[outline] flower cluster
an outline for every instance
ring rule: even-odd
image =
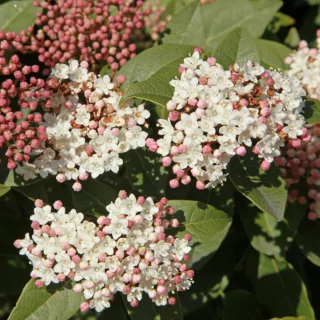
[[[77,180],[73,186],[75,191],[81,190],[81,185],[78,179],[87,180],[89,173],[94,178],[107,171],[118,172],[120,165],[124,162],[118,155],[132,149],[144,146],[147,133],[142,130],[142,126],[147,126],[144,120],[151,115],[142,104],[137,107],[133,107],[133,100],[121,105],[119,103],[122,95],[115,83],[111,82],[109,76],[99,77],[87,70],[87,61],[80,64],[74,59],[69,65],[58,64],[52,71],[51,77],[47,82],[45,88],[33,88],[28,95],[36,107],[41,107],[46,111],[42,118],[40,113],[28,115],[28,127],[25,133],[25,139],[30,142],[31,148],[23,148],[23,152],[29,157],[20,157],[24,141],[17,140],[13,141],[9,135],[3,135],[5,141],[8,146],[7,155],[14,158],[15,162],[11,163],[10,168],[17,166],[15,171],[27,180],[35,178],[38,172],[43,179],[49,175],[55,175],[59,183],[68,180]],[[125,76],[120,76],[116,79],[121,83],[125,82]],[[37,120],[37,126],[31,124]]]
[[[305,138],[300,142],[296,143],[292,142],[282,148],[282,155],[274,161],[279,166],[289,188],[288,201],[293,203],[297,201],[302,204],[307,202],[306,197],[301,194],[298,188],[298,184],[302,178],[306,180],[308,187],[308,196],[309,202],[308,219],[313,220],[320,218],[320,133],[320,124],[308,125],[304,128],[305,134]],[[293,75],[298,77],[308,96],[316,99],[320,99],[320,80],[319,76],[320,70],[320,55],[319,51],[320,45],[320,30],[317,31],[317,48],[309,48],[306,41],[301,41],[298,50],[289,55],[285,60],[286,63],[290,64],[290,68],[287,72],[288,75]]]
[[[148,34],[151,38],[151,39],[155,41],[159,39],[161,33],[165,31],[167,24],[171,19],[171,15],[164,16],[166,12],[166,8],[165,6],[161,6],[161,1],[157,0],[154,3],[146,1],[143,7],[144,9],[144,17],[143,15],[145,29],[146,28],[148,30]]]
[[[200,58],[200,49],[196,48],[192,56],[185,59],[179,70],[182,78],[173,80],[169,83],[174,87],[174,95],[167,105],[169,112],[169,120],[159,119],[159,134],[164,137],[157,140],[147,139],[147,147],[163,156],[163,166],[170,166],[172,162],[176,163],[173,167],[173,172],[177,177],[169,182],[172,188],[177,187],[179,183],[188,184],[191,180],[191,175],[197,179],[197,188],[202,189],[210,186],[214,187],[225,180],[225,170],[232,156],[236,155],[243,156],[246,152],[246,147],[253,147],[253,151],[263,160],[261,167],[267,170],[274,158],[280,155],[280,148],[286,140],[298,142],[304,134],[303,127],[305,121],[300,113],[304,105],[303,97],[305,92],[297,78],[285,75],[275,70],[267,70],[258,64],[248,61],[242,68],[237,64],[230,66],[229,70],[224,70],[222,66],[217,63],[215,58],[211,57],[204,61]]]
[[[23,32],[29,39],[27,45],[28,49],[39,54],[38,58],[49,70],[57,63],[65,63],[73,59],[89,62],[91,68],[95,70],[99,61],[105,61],[110,64],[114,63],[122,65],[129,59],[135,56],[136,46],[131,36],[132,32],[143,27],[143,12],[141,8],[143,1],[124,0],[85,0],[81,1],[75,0],[60,0],[56,1],[50,0],[40,2],[34,1],[34,6],[43,8],[43,13],[38,13],[37,18],[35,22],[36,28],[29,33]]]
[[[30,152],[38,145],[38,141],[43,141],[46,137],[43,135],[44,127],[38,126],[42,119],[41,113],[36,113],[27,115],[26,110],[35,111],[38,106],[33,97],[35,96],[34,88],[38,88],[42,95],[50,94],[44,90],[45,83],[42,79],[38,77],[39,65],[23,65],[18,55],[14,54],[18,48],[22,50],[25,39],[12,32],[5,33],[0,30],[0,148],[7,148],[6,155],[8,158],[8,168],[13,170],[16,166],[16,162],[24,161],[28,162],[30,158]],[[39,91],[36,97],[40,97]],[[11,145],[15,146],[14,151]]]
[[[320,82],[319,78],[320,70],[320,29],[317,32],[317,48],[309,48],[306,41],[300,41],[298,50],[295,51],[288,56],[285,60],[286,63],[290,65],[290,69],[286,73],[291,76],[293,75],[299,78],[303,87],[304,87],[307,92],[309,97],[319,99],[320,95],[320,88],[319,84]]]
[[[308,215],[310,220],[314,220],[320,217],[320,170],[319,172],[320,164],[320,125],[309,125],[308,127],[303,129],[308,132],[308,138],[297,145],[289,143],[282,149],[282,156],[275,159],[275,164],[280,167],[282,174],[286,178],[286,183],[289,189],[288,197],[288,201],[292,203],[297,201],[302,204],[307,202],[306,196],[301,196],[296,184],[300,183],[301,178],[305,178],[308,186],[308,198],[310,199]]]
[[[97,220],[97,224],[84,220],[83,213],[77,213],[74,209],[67,213],[61,202],[57,200],[53,205],[57,212],[52,212],[51,206],[43,204],[41,200],[35,201],[36,207],[31,218],[33,231],[32,240],[27,233],[24,239],[15,241],[15,246],[20,249],[20,254],[27,256],[33,266],[31,277],[37,279],[35,283],[38,287],[63,281],[68,277],[75,281],[74,291],[83,293],[87,301],[81,304],[81,311],[87,311],[90,307],[99,312],[110,306],[110,302],[117,291],[126,295],[128,301],[134,308],[142,298],[142,293],[146,292],[149,296],[158,306],[175,303],[175,298],[170,293],[187,290],[191,286],[194,272],[188,269],[185,263],[189,258],[191,236],[187,235],[181,239],[166,235],[165,231],[169,226],[176,227],[180,224],[178,220],[170,217],[173,213],[173,208],[167,205],[167,199],[163,198],[156,205],[151,198],[136,197],[132,194],[128,196],[125,191],[120,191],[119,196],[114,203],[107,206],[109,216],[100,216]]]

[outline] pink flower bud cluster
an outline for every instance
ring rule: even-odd
[[[65,63],[73,59],[83,61],[87,61],[94,70],[99,66],[99,61],[105,61],[116,68],[126,63],[127,60],[135,56],[136,46],[133,40],[132,34],[134,30],[143,28],[143,11],[141,7],[144,1],[105,0],[59,0],[55,1],[49,0],[40,2],[34,1],[33,5],[42,8],[43,12],[37,14],[37,18],[35,22],[36,27],[29,35],[29,41],[28,48],[33,52],[39,53],[38,60],[50,69],[58,63]]]
[[[192,56],[184,60],[179,69],[181,75],[180,79],[174,79],[170,83],[174,88],[174,94],[172,98],[167,104],[167,108],[170,112],[168,120],[159,120],[159,135],[164,136],[157,140],[147,139],[146,143],[150,150],[157,152],[163,156],[163,166],[169,166],[173,163],[173,172],[177,177],[170,181],[170,186],[175,189],[180,183],[187,184],[191,181],[192,176],[197,179],[196,187],[200,189],[221,184],[226,178],[225,171],[230,160],[235,155],[244,156],[246,152],[246,147],[253,147],[253,152],[263,159],[262,168],[267,170],[274,158],[280,155],[280,148],[286,140],[298,142],[303,135],[304,118],[300,113],[305,103],[302,98],[305,94],[297,78],[287,76],[275,70],[267,70],[258,64],[249,61],[242,67],[236,64],[230,67],[227,71],[211,57],[205,61],[200,58],[200,49],[196,48]]]
[[[144,25],[147,31],[148,36],[150,36],[152,40],[156,41],[157,40],[159,39],[161,33],[165,31],[167,24],[171,19],[171,15],[169,15],[165,17],[166,8],[165,6],[161,6],[161,1],[157,0],[154,2],[155,3],[146,1],[143,7],[144,11],[143,19],[144,21]]]
[[[7,147],[6,154],[8,161],[8,168],[13,170],[16,166],[16,162],[29,161],[30,155],[40,144],[46,140],[45,128],[41,125],[42,119],[42,115],[36,112],[32,113],[37,107],[36,99],[49,98],[51,94],[50,91],[45,90],[45,82],[36,76],[39,71],[39,65],[34,65],[30,66],[22,64],[19,57],[14,53],[23,46],[24,38],[19,36],[12,32],[5,33],[0,30],[0,134],[0,148]],[[24,111],[32,111],[27,114]]]
[[[97,224],[84,220],[83,213],[77,213],[74,209],[67,213],[61,202],[57,200],[53,206],[58,212],[52,212],[51,206],[43,204],[40,199],[35,202],[34,216],[29,217],[32,221],[33,235],[26,234],[24,239],[16,240],[14,244],[20,250],[20,255],[26,255],[33,265],[31,277],[37,279],[35,283],[37,287],[65,281],[66,277],[76,281],[74,292],[82,292],[86,300],[80,307],[83,312],[92,308],[99,312],[109,307],[114,295],[119,292],[125,295],[132,307],[136,307],[142,298],[142,292],[147,293],[154,303],[159,306],[170,304],[175,304],[174,292],[187,290],[193,282],[194,271],[188,269],[185,263],[189,258],[191,236],[187,235],[183,238],[177,238],[165,233],[168,228],[180,226],[178,220],[172,217],[173,209],[167,203],[167,199],[163,198],[155,205],[151,198],[136,197],[132,194],[128,196],[125,191],[120,191],[119,196],[114,203],[107,206],[108,216],[100,216],[97,220]]]
[[[145,110],[143,103],[135,108],[133,100],[121,105],[119,103],[122,96],[118,86],[110,80],[109,76],[97,77],[94,73],[87,70],[88,62],[83,62],[79,65],[78,61],[74,60],[69,65],[57,64],[46,84],[51,89],[52,93],[49,99],[38,98],[35,102],[46,111],[39,127],[43,129],[44,141],[38,140],[36,147],[30,154],[33,158],[23,159],[17,159],[15,172],[23,176],[25,180],[36,178],[39,173],[43,179],[49,175],[56,175],[57,181],[62,182],[66,180],[76,180],[73,186],[74,191],[81,191],[81,184],[79,180],[86,180],[90,174],[94,178],[107,171],[118,172],[120,165],[124,162],[118,155],[132,149],[145,146],[145,140],[148,134],[141,128],[146,125],[146,120],[150,115],[149,111]],[[122,84],[125,80],[124,75],[117,78],[118,83]],[[9,149],[15,149],[16,145]]]
[[[308,219],[313,220],[320,218],[320,124],[308,125],[304,128],[305,133],[301,143],[293,141],[282,149],[282,156],[276,159],[276,164],[279,166],[289,188],[289,192],[288,201],[293,203],[298,201],[300,203],[307,203],[306,196],[301,196],[297,187],[301,179],[306,179],[308,186],[308,196],[309,202]],[[288,56],[284,61],[291,66],[287,73],[289,75],[293,75],[298,77],[308,96],[320,100],[320,80],[319,76],[320,70],[320,29],[317,32],[317,48],[309,48],[305,40],[300,41],[298,49]]]
[[[304,87],[307,92],[309,97],[313,98],[318,99],[320,98],[320,82],[319,78],[320,70],[320,28],[317,32],[317,48],[309,48],[307,42],[303,40],[300,41],[298,49],[289,55],[285,60],[286,63],[290,65],[290,69],[287,71],[288,75],[293,75],[299,78],[303,87]]]
[[[293,142],[287,144],[285,148],[282,149],[282,156],[275,159],[275,164],[279,166],[283,175],[286,179],[286,183],[289,189],[288,201],[292,203],[297,202],[303,204],[307,202],[306,196],[300,196],[297,186],[301,179],[305,178],[308,186],[308,197],[310,201],[309,204],[308,216],[310,220],[314,220],[320,217],[320,139],[320,124],[310,125],[309,124],[306,136],[309,137],[297,145]]]

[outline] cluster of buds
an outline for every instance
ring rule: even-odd
[[[165,233],[166,229],[179,226],[178,220],[172,217],[173,208],[167,204],[167,199],[163,198],[155,205],[151,198],[136,197],[132,194],[128,196],[125,191],[120,191],[119,196],[114,203],[107,206],[108,216],[100,216],[97,220],[97,224],[84,220],[83,213],[77,213],[74,209],[67,213],[61,202],[57,200],[53,206],[58,212],[52,212],[51,206],[43,204],[42,200],[36,200],[34,213],[31,217],[33,232],[32,239],[28,233],[24,239],[16,240],[14,244],[20,250],[20,255],[26,255],[33,266],[31,277],[37,279],[35,283],[37,287],[65,281],[66,277],[75,280],[74,292],[83,292],[86,301],[79,306],[83,312],[93,308],[99,312],[106,308],[110,307],[110,302],[117,291],[123,293],[132,307],[136,307],[142,297],[142,293],[146,292],[156,305],[161,306],[168,304],[175,304],[174,292],[187,290],[193,282],[194,271],[188,269],[185,263],[189,258],[191,236],[186,234],[184,238],[176,238]]]
[[[79,65],[78,61],[74,60],[68,65],[64,64],[57,64],[48,80],[45,84],[45,88],[33,88],[28,96],[36,106],[45,110],[43,117],[39,114],[29,114],[26,121],[25,141],[20,140],[21,134],[3,135],[5,142],[8,147],[7,155],[11,157],[8,166],[11,169],[15,168],[15,172],[23,176],[25,180],[34,179],[39,173],[43,179],[49,175],[55,175],[59,183],[68,180],[76,180],[72,188],[76,191],[81,191],[81,184],[78,180],[86,180],[90,174],[94,178],[107,171],[118,172],[120,165],[124,162],[118,155],[132,149],[144,146],[147,133],[141,129],[148,124],[144,120],[150,116],[149,111],[145,110],[143,103],[135,108],[132,101],[119,105],[122,95],[116,83],[111,82],[109,76],[98,77],[92,72],[88,72],[88,62],[83,62]],[[21,147],[26,143],[31,144],[32,148],[22,150],[29,157],[21,156]],[[117,76],[117,83],[122,84],[125,80],[125,76]],[[14,138],[18,135],[19,140]],[[37,122],[35,126],[32,122]]]
[[[165,31],[167,24],[171,19],[171,15],[169,15],[165,16],[166,11],[166,7],[165,6],[161,6],[161,1],[157,0],[154,3],[150,2],[145,2],[144,7],[144,14],[143,18],[144,20],[144,25],[151,39],[155,41],[159,39],[161,33]]]
[[[292,203],[296,202],[303,203],[307,203],[307,198],[301,195],[298,188],[298,184],[302,178],[306,180],[308,187],[308,198],[309,202],[308,219],[313,220],[320,218],[320,132],[320,124],[308,125],[304,128],[304,136],[301,143],[296,143],[292,142],[286,145],[282,150],[282,155],[274,161],[279,166],[289,188],[288,201]],[[298,77],[302,85],[306,90],[308,97],[320,99],[320,81],[319,77],[320,69],[320,30],[317,31],[317,48],[309,48],[306,41],[300,41],[298,49],[288,56],[284,61],[291,66],[287,73],[290,76],[294,76]]]
[[[320,82],[319,78],[320,70],[320,29],[317,32],[317,48],[309,48],[307,42],[303,40],[299,42],[299,48],[288,56],[285,60],[286,63],[289,64],[290,68],[286,73],[290,76],[295,76],[299,78],[303,87],[304,87],[307,92],[309,97],[319,99],[320,95],[320,88],[319,84]]]
[[[213,56],[204,61],[200,57],[200,49],[196,48],[192,56],[185,59],[179,70],[181,74],[180,79],[174,79],[170,83],[174,88],[174,95],[167,105],[169,112],[169,120],[159,119],[159,135],[164,136],[159,140],[147,139],[146,143],[150,150],[157,152],[163,156],[163,166],[170,166],[174,161],[173,172],[177,177],[169,182],[172,188],[178,187],[179,183],[188,184],[193,176],[197,179],[196,188],[215,187],[226,179],[225,170],[231,158],[235,155],[244,156],[246,152],[246,147],[253,147],[253,152],[263,159],[261,167],[267,170],[274,158],[280,155],[280,148],[286,140],[293,141],[296,145],[301,141],[300,137],[304,135],[303,126],[305,122],[304,118],[300,113],[304,105],[303,97],[305,92],[297,78],[285,75],[275,70],[267,70],[258,64],[248,61],[242,68],[237,64],[230,66],[228,71],[221,67]]]
[[[299,145],[295,145],[289,142],[282,150],[282,156],[275,159],[275,164],[280,167],[283,176],[285,177],[287,186],[289,188],[288,201],[292,203],[297,202],[303,204],[307,202],[306,196],[301,196],[297,187],[301,179],[305,178],[308,186],[308,192],[309,204],[308,217],[311,221],[320,218],[320,136],[320,124],[314,125],[306,126],[310,128],[304,128],[306,134],[306,138]]]
[[[13,170],[16,166],[16,162],[29,161],[32,150],[36,149],[40,141],[44,141],[46,137],[44,134],[45,128],[40,125],[43,116],[39,113],[27,114],[30,111],[35,111],[37,107],[34,97],[40,98],[45,96],[49,98],[50,92],[44,90],[45,82],[36,75],[40,69],[38,65],[32,65],[30,66],[22,64],[18,55],[14,54],[17,49],[22,50],[25,39],[12,32],[5,33],[0,30],[0,134],[0,148],[7,148],[6,155],[8,158],[8,168]],[[36,87],[39,92],[34,92]],[[16,146],[11,149],[11,145]]]
[[[117,66],[125,64],[127,60],[135,56],[136,46],[132,38],[132,31],[143,28],[143,11],[141,8],[144,1],[122,0],[85,0],[81,1],[75,0],[60,0],[56,1],[50,0],[46,0],[41,2],[35,1],[32,5],[43,8],[43,13],[39,12],[35,22],[36,28],[28,33],[24,32],[25,36],[29,37],[27,47],[29,51],[38,53],[38,60],[46,66],[48,71],[58,63],[65,63],[73,59],[88,62],[94,71],[99,65],[99,61],[105,61],[111,65]]]

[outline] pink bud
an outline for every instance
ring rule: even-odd
[[[80,309],[82,312],[87,312],[90,308],[89,303],[85,302],[83,302],[82,304],[81,302]]]
[[[42,208],[44,204],[42,200],[41,199],[37,199],[35,202],[35,206],[39,208]]]
[[[171,179],[173,180],[170,180],[169,184],[171,188],[177,188],[179,185],[179,181],[175,179]]]
[[[267,161],[266,160],[262,160],[264,161],[261,163],[261,168],[265,170],[268,170],[269,169],[271,164]]]
[[[237,148],[236,153],[236,154],[240,156],[244,156],[246,154],[246,150],[245,147],[241,146]]]
[[[74,191],[79,192],[82,188],[82,186],[79,182],[75,182],[72,187]]]

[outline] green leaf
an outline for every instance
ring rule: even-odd
[[[138,307],[132,308],[128,302],[126,296],[122,295],[123,302],[131,319],[134,320],[183,320],[183,316],[180,303],[179,297],[176,295],[173,296],[176,298],[176,305],[169,305],[157,307],[155,303],[151,301],[151,299],[144,294],[142,299],[139,303]]]
[[[0,30],[7,32],[9,31],[14,32],[19,32],[23,30],[26,30],[28,26],[33,26],[34,22],[36,18],[36,13],[41,11],[41,9],[37,8],[32,5],[33,0],[21,0],[17,1],[6,1],[0,4]]]
[[[268,30],[274,33],[277,33],[280,29],[282,27],[288,27],[295,24],[295,19],[290,16],[285,14],[281,12],[276,12],[271,22],[268,27]]]
[[[284,41],[287,45],[294,48],[297,47],[300,41],[300,38],[298,30],[294,27],[291,27],[288,32],[287,36]]]
[[[313,221],[305,220],[301,225],[298,233],[296,238],[296,242],[299,247],[307,258],[314,264],[320,267],[320,240],[319,236],[320,232],[320,223],[317,221]]]
[[[168,182],[168,170],[162,166],[161,158],[155,153],[153,153],[145,148],[139,148],[139,149],[130,151],[123,155],[124,163],[126,171],[125,172],[125,176],[127,177],[134,189],[141,193],[145,196],[151,196],[149,195],[160,197],[164,196],[165,190],[167,186]]]
[[[199,46],[206,51],[211,52],[217,48],[220,43],[227,34],[234,29],[239,28],[244,28],[248,30],[253,37],[260,37],[275,13],[281,6],[282,2],[277,0],[262,0],[258,1],[242,0],[215,0],[214,2],[203,5],[197,0],[191,3],[172,18],[167,27],[170,31],[163,39],[163,43],[186,44],[195,46]]]
[[[269,320],[309,320],[309,318],[305,316],[301,316],[299,317],[291,317],[277,318],[273,318]]]
[[[174,78],[179,75],[178,69],[184,58],[189,56],[189,54],[193,52],[193,47],[189,46],[173,44],[165,44],[167,45],[156,46],[142,52],[123,66],[118,73],[126,76],[126,81],[122,89],[126,89],[122,98],[122,103],[134,97],[153,102],[164,107],[173,94],[173,90],[169,83]]]
[[[304,110],[304,116],[306,120],[307,123],[310,124],[320,123],[320,101],[316,99],[311,98],[307,98],[306,103]]]
[[[78,310],[80,305],[84,300],[83,294],[74,292],[72,288],[72,284],[70,281],[66,281],[57,285],[51,285],[47,287],[40,288],[40,289],[35,286],[35,280],[31,279],[24,288],[16,305],[9,317],[8,320],[16,320],[47,319],[52,319],[67,320]]]
[[[195,0],[178,0],[180,1],[174,0],[170,0],[172,1],[169,1],[166,7],[166,12],[164,13],[168,14],[173,15],[178,13],[179,12],[192,2]],[[163,2],[165,2],[164,0]],[[162,5],[162,2],[161,3]]]
[[[269,68],[271,67],[277,69],[281,68],[280,69],[284,70],[289,68],[289,66],[288,65],[284,63],[284,59],[293,51],[291,49],[280,43],[273,41],[261,39],[256,39],[255,43],[257,47],[261,61],[261,66],[262,64],[265,68]]]
[[[244,65],[248,60],[251,60],[259,63],[260,60],[257,48],[252,37],[249,32],[244,29],[236,28],[227,35],[225,39],[223,39],[218,47],[213,54],[219,63],[223,65],[226,69],[232,64],[236,62],[240,65]]]
[[[229,176],[235,187],[258,207],[263,211],[271,215],[279,221],[282,219],[285,211],[285,207],[287,200],[287,191],[285,186],[285,182],[281,174],[280,169],[273,164],[271,165],[269,170],[264,170],[260,168],[258,159],[252,152],[248,150],[246,155],[243,157],[236,156],[231,159],[231,163],[228,166],[228,170]]]
[[[260,311],[255,298],[253,294],[247,291],[240,289],[236,289],[227,293],[224,300],[224,309],[223,320],[241,320],[246,319],[259,320],[263,320],[263,318]]]
[[[247,261],[247,275],[251,281],[254,287],[257,299],[261,305],[268,311],[271,317],[300,316],[305,316],[311,320],[315,319],[315,315],[309,300],[306,288],[300,276],[288,262],[284,261],[280,261],[262,254],[257,253],[252,250],[249,255]]]
[[[271,216],[261,211],[251,203],[244,202],[242,198],[241,204],[239,203],[237,207],[247,235],[253,247],[260,252],[268,255],[272,255],[279,259],[285,259],[286,253],[294,238],[297,229],[301,221],[305,215],[306,205],[288,203],[283,221],[278,222]]]
[[[190,234],[192,237],[192,243],[195,247],[198,245],[202,246],[201,251],[202,257],[200,257],[198,252],[197,262],[201,258],[203,258],[208,255],[217,250],[221,244],[231,224],[231,214],[225,211],[219,210],[212,206],[198,201],[178,200],[172,200],[168,202],[174,209],[175,214],[173,215],[180,221],[179,231],[177,235],[178,237],[182,237],[186,234]]]
[[[193,190],[186,196],[183,198],[186,199],[195,200],[209,204],[217,210],[220,210],[227,213],[231,217],[233,216],[234,208],[234,204],[233,197],[234,189],[232,184],[228,180],[224,185],[213,189],[207,190]],[[226,227],[219,232],[209,241],[200,244],[193,248],[190,259],[187,264],[195,270],[202,269],[203,265],[208,261],[217,249],[217,245],[225,238],[230,228],[230,223]]]
[[[3,185],[0,184],[0,197],[1,197],[6,194],[6,193],[10,191],[11,188],[7,186]]]
[[[320,5],[320,0],[307,0],[307,2],[311,5]]]

